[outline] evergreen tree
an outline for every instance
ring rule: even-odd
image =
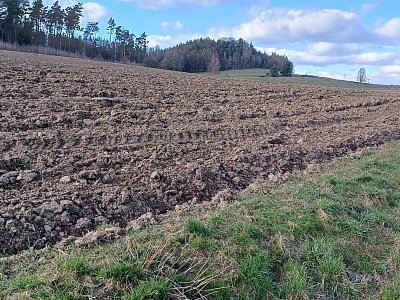
[[[156,60],[151,52],[145,62],[151,65],[160,65],[164,68],[174,70],[188,72],[203,72],[215,70],[215,66],[220,65],[220,70],[244,69],[249,68],[260,68],[273,69],[272,73],[277,76],[291,76],[293,73],[293,64],[287,57],[273,53],[270,55],[257,51],[254,47],[252,43],[249,43],[242,39],[236,40],[232,38],[225,38],[215,41],[209,38],[195,40],[167,49],[160,54],[157,54]],[[216,63],[218,57],[219,64]]]
[[[59,4],[59,1],[55,1],[48,11],[47,12],[47,18],[48,38],[48,42],[49,46],[56,48],[59,48],[61,51],[62,33],[64,25],[64,20],[65,12],[61,7]]]
[[[286,77],[291,76],[293,75],[294,71],[293,63],[292,62],[288,60],[283,65],[281,71],[281,75]]]
[[[82,3],[79,3],[65,9],[65,13],[64,20],[65,28],[68,38],[68,51],[71,51],[71,41],[74,37],[74,35],[75,31],[80,29],[79,22],[80,24],[80,19],[83,15],[83,5]]]
[[[45,19],[45,15],[46,11],[42,0],[36,0],[32,3],[32,7],[30,9],[30,14],[29,12],[30,19],[32,23],[33,30],[36,34],[37,33],[41,31],[41,26]]]
[[[113,35],[115,31],[116,25],[114,18],[110,17],[107,24],[108,24],[107,29],[106,29],[109,33],[109,57],[111,60],[111,53],[112,35]],[[115,44],[114,42],[114,46],[115,48]]]
[[[32,29],[32,39],[34,44],[44,46],[46,43],[46,36],[44,31],[43,30],[43,26],[46,22],[46,19],[47,9],[44,5],[42,0],[37,0],[32,3],[32,7],[29,10],[29,15],[31,23]]]
[[[33,44],[76,53],[92,58],[98,58],[108,60],[112,59],[121,61],[141,63],[148,66],[187,72],[204,72],[208,71],[216,73],[220,70],[225,70],[251,68],[260,68],[271,69],[270,73],[274,75],[291,76],[293,72],[293,64],[287,57],[273,53],[269,55],[256,50],[252,44],[242,39],[224,38],[215,41],[209,38],[203,38],[186,42],[165,50],[159,48],[149,49],[147,36],[145,32],[138,36],[121,26],[117,26],[113,17],[108,20],[106,29],[108,33],[108,38],[98,38],[97,34],[100,30],[100,24],[96,22],[89,22],[84,30],[80,28],[80,22],[83,15],[83,4],[79,3],[62,9],[58,0],[48,8],[44,6],[43,0],[34,0],[29,8],[29,0],[0,0],[0,40],[7,43]],[[83,36],[75,36],[76,30],[83,31]],[[114,55],[111,54],[114,47]]]
[[[26,0],[0,0],[0,27],[2,40],[11,43],[17,42],[23,40],[22,34],[23,36],[24,20],[24,16],[30,3]],[[18,33],[21,33],[20,38],[18,38]]]

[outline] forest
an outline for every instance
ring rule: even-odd
[[[70,52],[86,58],[114,61],[142,63],[148,52],[148,44],[146,32],[137,36],[128,30],[117,24],[114,18],[110,18],[107,23],[107,29],[108,37],[105,38],[99,35],[100,30],[100,26],[99,22],[88,22],[85,27],[81,27],[81,19],[83,16],[83,4],[79,3],[63,8],[60,5],[59,1],[55,1],[50,7],[46,7],[42,0],[36,0],[31,3],[26,0],[0,0],[0,40],[5,43],[23,45],[29,45],[41,47],[47,47],[59,50],[61,52]]]
[[[291,76],[294,71],[293,63],[285,56],[274,53],[270,54],[256,50],[252,43],[249,43],[242,39],[222,38],[216,41],[209,38],[201,38],[177,45],[177,46],[163,50],[156,48],[150,51],[144,62],[146,66],[193,73],[198,72],[211,72],[215,73],[220,71],[240,69],[261,68],[270,69],[270,76]]]
[[[27,0],[0,0],[0,41],[8,45],[13,44],[17,45],[48,48],[57,50],[60,54],[65,53],[72,53],[78,56],[93,59],[140,64],[149,67],[195,73],[196,72],[210,72],[215,73],[226,70],[257,68],[269,69],[269,76],[291,76],[294,71],[292,62],[286,57],[275,53],[269,54],[256,50],[252,43],[248,43],[244,39],[222,38],[216,41],[209,38],[203,38],[186,42],[167,49],[160,49],[159,47],[149,48],[146,32],[137,35],[122,26],[117,24],[114,18],[109,18],[106,27],[107,37],[100,36],[100,22],[88,22],[83,28],[81,22],[83,15],[83,4],[79,3],[63,8],[57,0],[49,7],[45,6],[42,0],[36,0],[31,3]]]

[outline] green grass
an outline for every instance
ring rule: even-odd
[[[186,228],[189,233],[191,233],[199,235],[207,236],[211,234],[210,230],[200,221],[193,219],[188,219],[186,222]]]
[[[384,89],[399,88],[399,86],[392,85],[392,86],[387,85],[369,84],[361,84],[356,82],[341,80],[332,79],[332,78],[312,76],[304,76],[296,75],[289,77],[270,77],[265,75],[270,71],[267,69],[263,69],[257,68],[255,69],[233,70],[225,71],[221,71],[218,76],[226,78],[238,78],[245,79],[258,80],[266,82],[280,84],[280,83],[289,84],[304,84],[320,86],[340,87],[344,88],[367,89]]]
[[[140,267],[133,263],[127,262],[121,262],[111,266],[101,269],[99,273],[100,277],[109,278],[121,283],[127,283],[125,284],[137,282],[143,277],[143,272]]]
[[[139,285],[132,290],[126,293],[123,297],[124,300],[160,300],[165,299],[168,293],[171,288],[171,284],[169,280],[164,278],[155,278],[145,282],[144,282]]]
[[[88,298],[133,299],[219,299],[400,299],[400,154],[400,142],[394,142],[376,153],[359,158],[345,158],[329,163],[322,173],[305,176],[300,172],[289,181],[279,186],[271,186],[268,193],[257,192],[237,196],[234,202],[218,207],[202,207],[191,212],[173,213],[167,223],[154,229],[130,232],[126,237],[108,244],[81,248],[71,247],[61,252],[50,249],[31,251],[15,256],[0,258],[0,298],[17,298],[24,294],[29,299],[84,299]]]
[[[10,292],[18,292],[22,290],[31,289],[41,285],[41,281],[37,279],[38,278],[31,276],[27,276],[29,277],[20,277],[10,280],[8,285],[9,291]]]
[[[65,257],[60,258],[59,267],[60,269],[75,273],[81,275],[89,273],[90,271],[89,265],[87,261],[82,257],[77,256],[72,254],[72,255]]]

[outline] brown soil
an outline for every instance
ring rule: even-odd
[[[29,247],[39,248],[72,235],[81,235],[103,223],[112,223],[123,226],[130,220],[150,210],[158,214],[184,202],[208,200],[222,190],[239,191],[257,178],[268,178],[269,174],[288,171],[350,152],[360,147],[379,144],[400,137],[400,90],[374,91],[287,85],[274,85],[260,82],[208,77],[109,63],[0,51],[0,253],[15,253]]]

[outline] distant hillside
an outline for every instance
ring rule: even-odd
[[[145,66],[164,69],[194,73],[199,72],[211,72],[216,73],[220,71],[256,68],[271,69],[271,76],[291,76],[293,73],[293,63],[285,56],[279,55],[275,53],[269,54],[256,50],[252,43],[247,42],[242,39],[236,40],[232,38],[223,38],[216,41],[209,38],[192,40],[164,50],[157,48],[153,49],[144,61]]]
[[[257,80],[264,81],[272,83],[295,84],[304,84],[318,86],[325,86],[345,88],[362,89],[399,89],[400,87],[399,85],[387,85],[373,84],[361,83],[352,81],[340,80],[331,78],[314,76],[309,76],[293,74],[292,76],[288,77],[271,77],[269,70],[258,68],[253,69],[233,70],[220,72],[219,75],[221,77],[232,78],[239,78]]]

